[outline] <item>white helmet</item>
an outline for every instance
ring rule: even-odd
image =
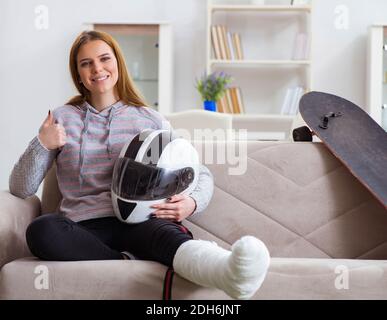
[[[162,130],[145,130],[137,135],[123,147],[114,167],[111,190],[114,212],[120,221],[131,223],[140,223],[150,218],[150,214],[155,211],[152,205],[164,202],[168,198],[176,194],[190,194],[197,185],[199,170],[199,158],[196,150],[189,141],[181,138],[172,138],[172,131]]]

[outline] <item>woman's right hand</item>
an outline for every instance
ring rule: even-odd
[[[49,111],[48,115],[41,126],[39,132],[39,139],[42,145],[46,148],[50,150],[54,150],[63,147],[66,143],[66,133],[64,127],[60,124],[55,122],[52,112]]]

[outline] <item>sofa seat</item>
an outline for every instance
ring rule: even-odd
[[[156,262],[144,261],[89,261],[69,262],[41,261],[33,257],[27,257],[7,263],[1,271],[2,283],[2,294],[9,299],[126,299],[134,300],[143,299],[159,300],[162,296],[164,277],[167,268]],[[369,299],[387,299],[387,294],[385,290],[387,286],[387,261],[340,259],[282,258],[273,258],[270,267],[266,280],[253,299]],[[175,274],[173,279],[172,298],[176,300],[187,299],[219,299],[226,300],[230,298],[221,291],[216,289],[201,287],[189,282]],[[41,284],[40,279],[43,274],[39,266],[45,266],[48,271],[48,288],[35,287],[35,281]]]

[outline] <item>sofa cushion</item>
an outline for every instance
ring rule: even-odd
[[[32,257],[12,261],[2,268],[1,275],[0,297],[8,299],[160,299],[162,295],[162,283],[166,268],[157,262],[120,260],[102,261],[80,261],[70,262],[42,261]],[[41,281],[46,274],[41,271],[42,266],[47,269],[48,279],[48,289],[35,287],[35,280],[42,285]]]
[[[355,177],[320,143],[251,142],[246,145],[246,171],[240,175],[231,175],[229,169],[236,166],[228,161],[223,164],[205,163],[214,175],[215,187],[213,199],[205,212],[193,216],[188,219],[200,229],[225,242],[231,244],[244,235],[249,234],[258,237],[267,245],[273,257],[325,258],[348,258],[387,259],[387,211]],[[202,159],[206,159],[204,152],[208,153],[209,146],[195,145],[201,154]],[[216,156],[220,147],[224,148],[221,144],[213,145],[213,152]],[[225,150],[232,150],[229,142]],[[236,154],[244,149],[238,148]]]
[[[148,261],[115,260],[62,262],[58,261],[42,261],[31,256],[8,263],[0,271],[0,299],[112,299],[142,299],[157,300],[162,299],[164,278],[168,267],[156,262]],[[173,286],[172,291],[173,299],[195,297],[214,299],[228,299],[225,293],[217,289],[200,287],[176,275],[173,279]],[[47,282],[48,288],[44,288],[42,280],[44,275],[48,274]]]
[[[367,260],[338,259],[273,258],[270,267],[269,272],[262,286],[253,299],[336,299],[386,299],[387,277],[387,261]]]
[[[24,258],[5,264],[0,273],[0,299],[111,299],[156,300],[161,298],[166,267],[156,262],[144,261],[124,261],[120,260],[104,261],[57,262],[49,261],[40,261],[35,258]],[[387,279],[385,275],[387,271],[387,261],[321,259],[272,258],[268,275],[261,288],[252,299],[386,299]],[[172,298],[176,300],[186,299],[223,300],[230,299],[225,293],[217,289],[201,287],[190,282],[175,274],[173,279]],[[41,278],[43,274],[39,267],[44,266],[48,272],[48,289],[42,288]],[[34,282],[38,282],[37,289]]]

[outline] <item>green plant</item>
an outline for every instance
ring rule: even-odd
[[[229,85],[233,80],[231,76],[226,74],[223,72],[218,73],[214,72],[209,75],[204,74],[201,78],[196,81],[196,87],[200,94],[203,101],[217,101],[222,98],[226,91],[229,87]]]

